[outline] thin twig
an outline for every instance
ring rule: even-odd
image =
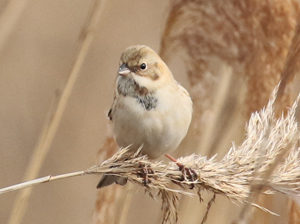
[[[56,109],[52,117],[51,121],[47,127],[43,132],[44,133],[39,143],[34,151],[33,155],[31,159],[28,167],[25,172],[24,179],[25,180],[36,178],[49,150],[55,136],[60,123],[64,112],[76,81],[80,73],[80,70],[85,59],[90,46],[94,38],[96,28],[102,12],[102,0],[95,0],[92,6],[91,13],[88,20],[84,26],[81,33],[81,37],[79,46],[68,80],[64,88]],[[31,194],[31,187],[18,194],[14,203],[13,209],[10,216],[8,224],[20,224],[25,213],[28,200]]]

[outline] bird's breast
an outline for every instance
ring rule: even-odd
[[[158,91],[149,98],[143,98],[144,102],[140,102],[134,97],[120,95],[117,100],[116,106],[114,110],[113,127],[114,133],[117,141],[120,146],[125,147],[129,145],[133,145],[136,147],[143,145],[143,151],[151,157],[157,157],[168,151],[176,149],[179,144],[186,134],[191,118],[191,110],[189,102],[185,102],[185,99],[181,99],[179,95],[167,89],[164,92],[163,89]],[[149,110],[147,109],[147,105],[156,105]]]

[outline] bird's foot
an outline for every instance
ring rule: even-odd
[[[182,163],[178,162],[175,158],[168,154],[165,154],[166,157],[172,161],[176,163],[179,168],[179,169],[182,173],[182,178],[179,180],[182,181],[195,182],[198,178],[198,176],[196,172],[191,168],[189,168],[185,167]],[[194,187],[194,183],[191,183],[190,185],[190,189],[193,189]]]
[[[151,168],[152,167],[147,166],[144,164],[139,164],[139,168],[141,168],[141,171],[138,172],[138,176],[143,178],[143,182],[144,186],[147,186],[150,182],[151,184],[151,180],[149,178],[149,173],[150,175],[155,173],[154,172]]]

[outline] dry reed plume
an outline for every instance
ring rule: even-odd
[[[179,48],[186,52],[186,59],[185,61],[192,86],[199,85],[207,85],[208,89],[218,74],[213,72],[211,63],[212,61],[226,63],[234,68],[236,74],[242,76],[247,76],[249,84],[247,88],[255,94],[248,98],[250,105],[249,111],[253,111],[264,106],[270,94],[276,83],[278,83],[293,36],[297,22],[299,10],[299,2],[295,0],[291,0],[283,2],[279,0],[268,1],[253,0],[255,1],[244,0],[240,1],[234,0],[227,0],[226,3],[217,1],[210,1],[178,0],[171,3],[169,15],[161,44],[161,53],[162,57],[167,58],[174,54]],[[256,88],[260,88],[264,92],[264,96],[256,96]],[[293,64],[288,68],[293,69]]]
[[[244,122],[248,120],[251,113],[262,108],[268,101],[269,96],[277,83],[281,80],[275,110],[279,114],[290,106],[294,98],[291,87],[293,79],[298,72],[300,59],[299,50],[299,9],[299,0],[282,1],[278,0],[231,0],[221,1],[199,0],[175,0],[170,3],[170,9],[161,43],[161,55],[166,61],[170,61],[177,56],[182,56],[185,67],[191,87],[190,91],[194,104],[194,117],[187,140],[180,151],[186,153],[197,152],[207,155],[222,154],[231,140],[242,140],[240,129]],[[197,210],[187,197],[183,202],[181,214],[186,222],[199,222]],[[281,211],[288,209],[282,204]]]
[[[282,1],[278,0],[229,0],[225,1],[191,0],[177,0],[171,2],[169,14],[161,43],[161,56],[168,61],[168,59],[174,57],[175,51],[183,54],[184,61],[191,86],[191,92],[196,112],[195,119],[197,123],[192,124],[194,134],[198,136],[202,134],[199,123],[205,124],[204,112],[212,110],[215,93],[223,83],[222,75],[228,76],[233,75],[231,82],[231,90],[240,88],[241,84],[236,80],[242,80],[245,85],[245,102],[242,109],[249,116],[253,111],[261,109],[267,102],[270,94],[275,86],[281,79],[280,75],[284,68],[288,52],[295,32],[299,11],[299,2],[295,0]],[[281,110],[291,103],[289,91],[285,91],[285,95],[281,99]],[[288,63],[289,70],[295,70],[297,63]],[[299,61],[299,54],[293,54],[293,61]],[[292,74],[285,84],[288,85],[293,78]],[[238,99],[233,99],[229,102],[237,104]],[[230,67],[229,71],[224,71],[223,67]],[[234,96],[242,97],[242,91]]]
[[[276,91],[274,91],[268,104],[265,108],[258,112],[252,114],[248,124],[244,142],[239,146],[233,145],[223,159],[218,161],[215,157],[209,158],[195,154],[179,158],[178,162],[190,169],[191,175],[180,170],[177,164],[173,162],[166,163],[159,161],[150,161],[146,156],[141,154],[140,151],[132,153],[129,148],[122,149],[117,152],[110,158],[101,163],[86,170],[64,175],[67,177],[88,174],[103,174],[103,173],[125,177],[131,182],[142,186],[151,197],[161,197],[162,201],[163,219],[162,223],[175,223],[177,220],[177,213],[178,197],[181,193],[190,195],[196,193],[201,200],[201,191],[206,190],[218,195],[222,195],[228,198],[234,202],[247,204],[249,195],[258,189],[262,189],[261,193],[270,194],[277,192],[293,197],[300,196],[300,133],[298,128],[298,124],[295,119],[295,112],[300,96],[300,94],[297,99],[286,115],[276,118],[273,106],[276,96]],[[285,151],[286,157],[282,159],[272,171],[270,175],[266,176],[265,174],[274,164],[278,156]],[[5,189],[0,189],[0,193],[4,193],[10,190],[15,190],[21,187],[12,186]],[[58,179],[64,177],[61,174],[59,178],[54,177],[44,178],[42,182],[46,182],[52,179]],[[266,210],[258,205],[251,203],[253,205]],[[28,182],[26,186],[31,186]]]

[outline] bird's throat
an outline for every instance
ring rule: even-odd
[[[156,97],[155,96],[155,92],[153,92],[149,91],[146,87],[139,86],[134,79],[126,77],[119,77],[117,82],[117,86],[118,94],[123,96],[126,97],[131,97],[136,98],[137,102],[146,110],[151,110],[156,108],[158,101]]]

